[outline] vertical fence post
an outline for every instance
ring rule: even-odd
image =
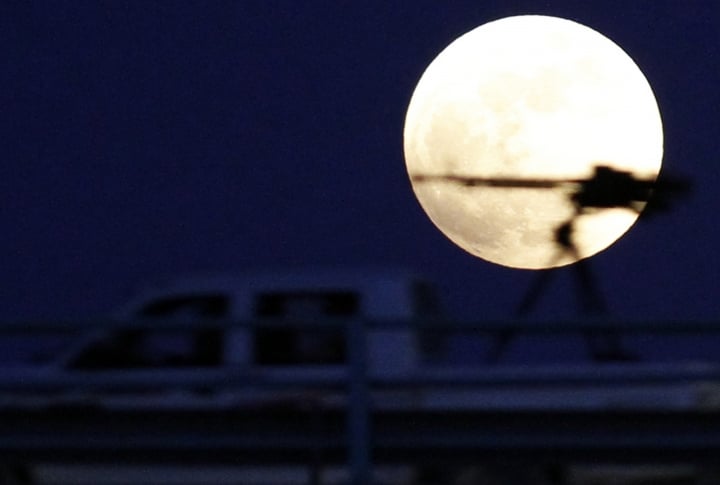
[[[347,426],[347,446],[349,463],[350,485],[367,485],[371,483],[370,428],[370,401],[367,371],[367,332],[363,321],[359,319],[351,319],[346,328],[346,335],[349,358]]]

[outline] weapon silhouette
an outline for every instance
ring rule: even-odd
[[[631,172],[618,170],[604,165],[596,165],[592,177],[585,179],[549,179],[493,178],[466,176],[450,174],[444,175],[431,175],[419,174],[411,175],[412,182],[447,182],[454,183],[467,187],[482,187],[548,189],[563,187],[576,189],[571,193],[571,200],[578,210],[582,211],[593,208],[627,208],[639,213],[643,211],[644,213],[667,209],[669,205],[669,198],[678,194],[683,194],[689,191],[690,185],[688,181],[682,178],[662,175],[658,178],[643,179],[635,177]]]
[[[568,254],[578,261],[573,264],[577,278],[579,306],[583,314],[602,314],[606,312],[606,305],[592,275],[589,264],[585,259],[581,259],[573,238],[575,221],[578,217],[591,211],[614,208],[622,208],[634,211],[643,217],[670,209],[671,198],[689,193],[690,183],[684,178],[662,174],[659,178],[636,178],[631,172],[618,170],[604,165],[596,165],[592,177],[585,179],[549,179],[493,178],[466,176],[451,174],[441,175],[411,174],[412,182],[440,182],[458,184],[468,188],[479,187],[545,189],[565,188],[569,190],[569,197],[575,209],[571,217],[555,229],[555,240],[559,251],[550,263],[551,267],[564,256]],[[593,358],[599,361],[624,360],[631,358],[622,348],[622,343],[618,334],[606,334],[601,336],[588,334],[587,339]],[[517,316],[527,315],[536,304],[557,268],[550,268],[541,271],[522,299],[516,311]],[[499,336],[490,352],[488,360],[493,363],[498,361],[513,336],[510,332]]]
[[[563,252],[570,252],[577,257],[577,249],[572,238],[575,219],[591,210],[614,208],[626,208],[644,216],[669,209],[671,197],[689,192],[690,184],[686,179],[662,175],[656,179],[636,178],[631,172],[618,170],[602,165],[597,165],[591,178],[583,179],[534,179],[512,178],[491,178],[455,175],[432,175],[416,174],[411,176],[412,182],[447,182],[469,187],[521,188],[537,189],[570,188],[570,199],[575,209],[574,215],[555,230],[555,240]]]

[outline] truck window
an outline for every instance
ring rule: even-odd
[[[213,328],[199,330],[179,329],[160,329],[135,328],[131,329],[121,329],[113,331],[82,349],[69,363],[70,368],[87,370],[190,367],[218,365],[221,361],[221,343],[218,337],[220,334],[219,329]]]
[[[344,333],[344,327],[336,329],[303,329],[302,326],[293,325],[285,327],[259,328],[255,331],[254,346],[255,363],[270,365],[317,364],[340,364],[346,361],[346,349]],[[328,292],[276,292],[257,295],[254,313],[258,318],[276,318],[300,322],[312,319],[350,317],[357,315],[359,311],[359,298],[356,293],[345,291],[332,291]]]
[[[72,368],[85,369],[107,369],[206,366],[220,365],[222,359],[222,331],[217,326],[209,325],[203,328],[187,329],[175,329],[171,328],[153,329],[149,321],[148,325],[140,328],[114,330],[82,350],[70,364]],[[138,310],[138,317],[153,319],[196,318],[202,320],[210,320],[226,317],[229,310],[229,299],[223,295],[186,295],[155,300]]]
[[[448,346],[448,342],[451,337],[450,333],[441,329],[432,329],[424,328],[417,333],[420,352],[422,359],[428,363],[437,363],[442,361],[447,358]],[[414,315],[421,317],[430,318],[438,317],[442,315],[441,307],[437,293],[434,287],[427,283],[422,281],[415,281],[412,286],[412,302]]]
[[[139,316],[148,317],[158,317],[183,316],[216,318],[222,318],[228,316],[229,308],[229,300],[226,296],[220,295],[188,295],[182,296],[159,299],[152,302],[142,307],[138,313]]]
[[[425,282],[417,281],[412,284],[412,299],[413,313],[418,316],[435,317],[442,315],[441,306],[435,288]]]

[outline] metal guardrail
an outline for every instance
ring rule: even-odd
[[[592,320],[535,322],[520,320],[482,322],[435,319],[394,320],[324,319],[291,321],[286,319],[230,320],[167,320],[153,319],[120,320],[37,321],[0,323],[0,336],[51,334],[99,335],[116,330],[185,330],[296,327],[306,329],[344,328],[348,360],[345,365],[299,366],[270,366],[234,365],[147,371],[139,369],[103,369],[102,373],[74,371],[70,373],[44,372],[42,365],[30,371],[8,369],[0,375],[0,391],[84,385],[92,389],[132,388],[187,386],[222,386],[226,388],[246,386],[259,386],[271,388],[286,388],[294,386],[339,388],[346,385],[354,369],[367,367],[367,336],[370,331],[403,329],[469,333],[492,338],[511,338],[522,335],[601,335],[606,332],[619,336],[643,334],[703,335],[714,334],[720,337],[720,321],[656,321]],[[366,373],[365,378],[373,386],[404,388],[422,386],[458,387],[473,386],[513,386],[533,383],[551,386],[556,384],[589,383],[603,384],[621,381],[628,383],[660,381],[665,382],[705,379],[720,380],[720,356],[716,362],[607,362],[602,365],[553,363],[538,365],[484,365],[447,367],[424,365],[398,373]],[[49,371],[58,363],[50,361],[44,368]]]
[[[276,327],[299,326],[313,328],[336,328],[358,320],[366,328],[429,328],[458,331],[471,331],[481,333],[513,332],[520,333],[549,334],[563,334],[580,333],[588,331],[618,331],[624,334],[643,333],[659,334],[666,333],[682,334],[687,333],[720,333],[720,320],[636,320],[612,318],[586,318],[562,320],[558,319],[543,321],[523,319],[491,320],[456,320],[444,318],[380,319],[325,317],[318,319],[292,320],[284,318],[268,318],[242,320],[232,319],[209,319],[205,320],[198,318],[166,319],[155,317],[129,320],[101,318],[94,319],[5,321],[0,323],[0,334],[21,333],[46,330],[69,331],[105,328],[173,328],[198,329],[210,326],[226,328],[245,327]]]
[[[469,332],[505,338],[509,335],[529,334],[546,335],[615,332],[622,335],[639,334],[720,334],[720,322],[708,321],[618,321],[596,320],[542,322],[516,321],[490,322],[464,322],[441,320],[408,320],[372,321],[357,319],[299,321],[277,320],[226,321],[222,320],[203,321],[147,319],[132,321],[98,320],[47,322],[11,322],[0,325],[0,335],[24,334],[38,332],[82,333],[102,329],[180,329],[272,327],[335,328],[344,326],[348,356],[347,364],[320,369],[256,368],[190,369],[167,372],[156,370],[151,372],[114,370],[105,370],[101,373],[83,372],[7,372],[0,376],[0,392],[7,393],[18,391],[51,391],[78,387],[91,391],[114,390],[138,391],[162,388],[185,388],[197,386],[223,389],[249,387],[273,389],[310,388],[328,388],[344,390],[347,396],[346,423],[346,442],[348,466],[356,485],[370,483],[370,476],[373,439],[371,389],[378,387],[397,389],[431,386],[442,388],[472,387],[508,387],[530,385],[551,388],[558,385],[613,385],[619,382],[627,386],[660,382],[664,383],[698,381],[720,382],[720,363],[651,364],[647,363],[529,367],[525,366],[495,366],[447,369],[432,367],[420,367],[404,374],[372,375],[368,372],[368,332],[374,329],[438,329],[451,332]],[[713,447],[720,447],[720,442],[713,442]],[[710,439],[703,434],[701,441]]]

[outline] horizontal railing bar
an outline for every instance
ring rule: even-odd
[[[241,320],[229,319],[189,319],[140,318],[131,320],[105,319],[94,319],[45,321],[37,320],[0,322],[0,334],[22,333],[39,330],[56,331],[78,331],[103,328],[182,329],[225,328],[286,327],[317,328],[334,328],[347,325],[360,320],[362,326],[371,329],[390,329],[401,328],[484,333],[489,332],[516,332],[540,334],[572,333],[591,331],[610,331],[622,333],[697,333],[701,332],[720,333],[720,320],[646,320],[600,319],[559,320],[543,321],[507,320],[476,321],[443,319],[383,319],[323,318],[311,319],[269,318]]]
[[[264,369],[252,368],[197,369],[189,370],[176,369],[138,370],[134,369],[90,371],[7,371],[0,376],[0,391],[15,390],[41,390],[78,388],[120,390],[156,390],[174,388],[222,389],[249,388],[287,389],[298,388],[345,388],[349,378],[349,371],[343,366],[329,366],[325,368]],[[589,386],[621,386],[625,385],[702,382],[720,382],[720,364],[634,364],[556,366],[490,366],[468,369],[419,369],[403,375],[383,374],[369,375],[366,380],[371,387],[415,388],[420,387],[446,388],[461,387],[510,387],[522,385],[531,387],[580,385]]]

